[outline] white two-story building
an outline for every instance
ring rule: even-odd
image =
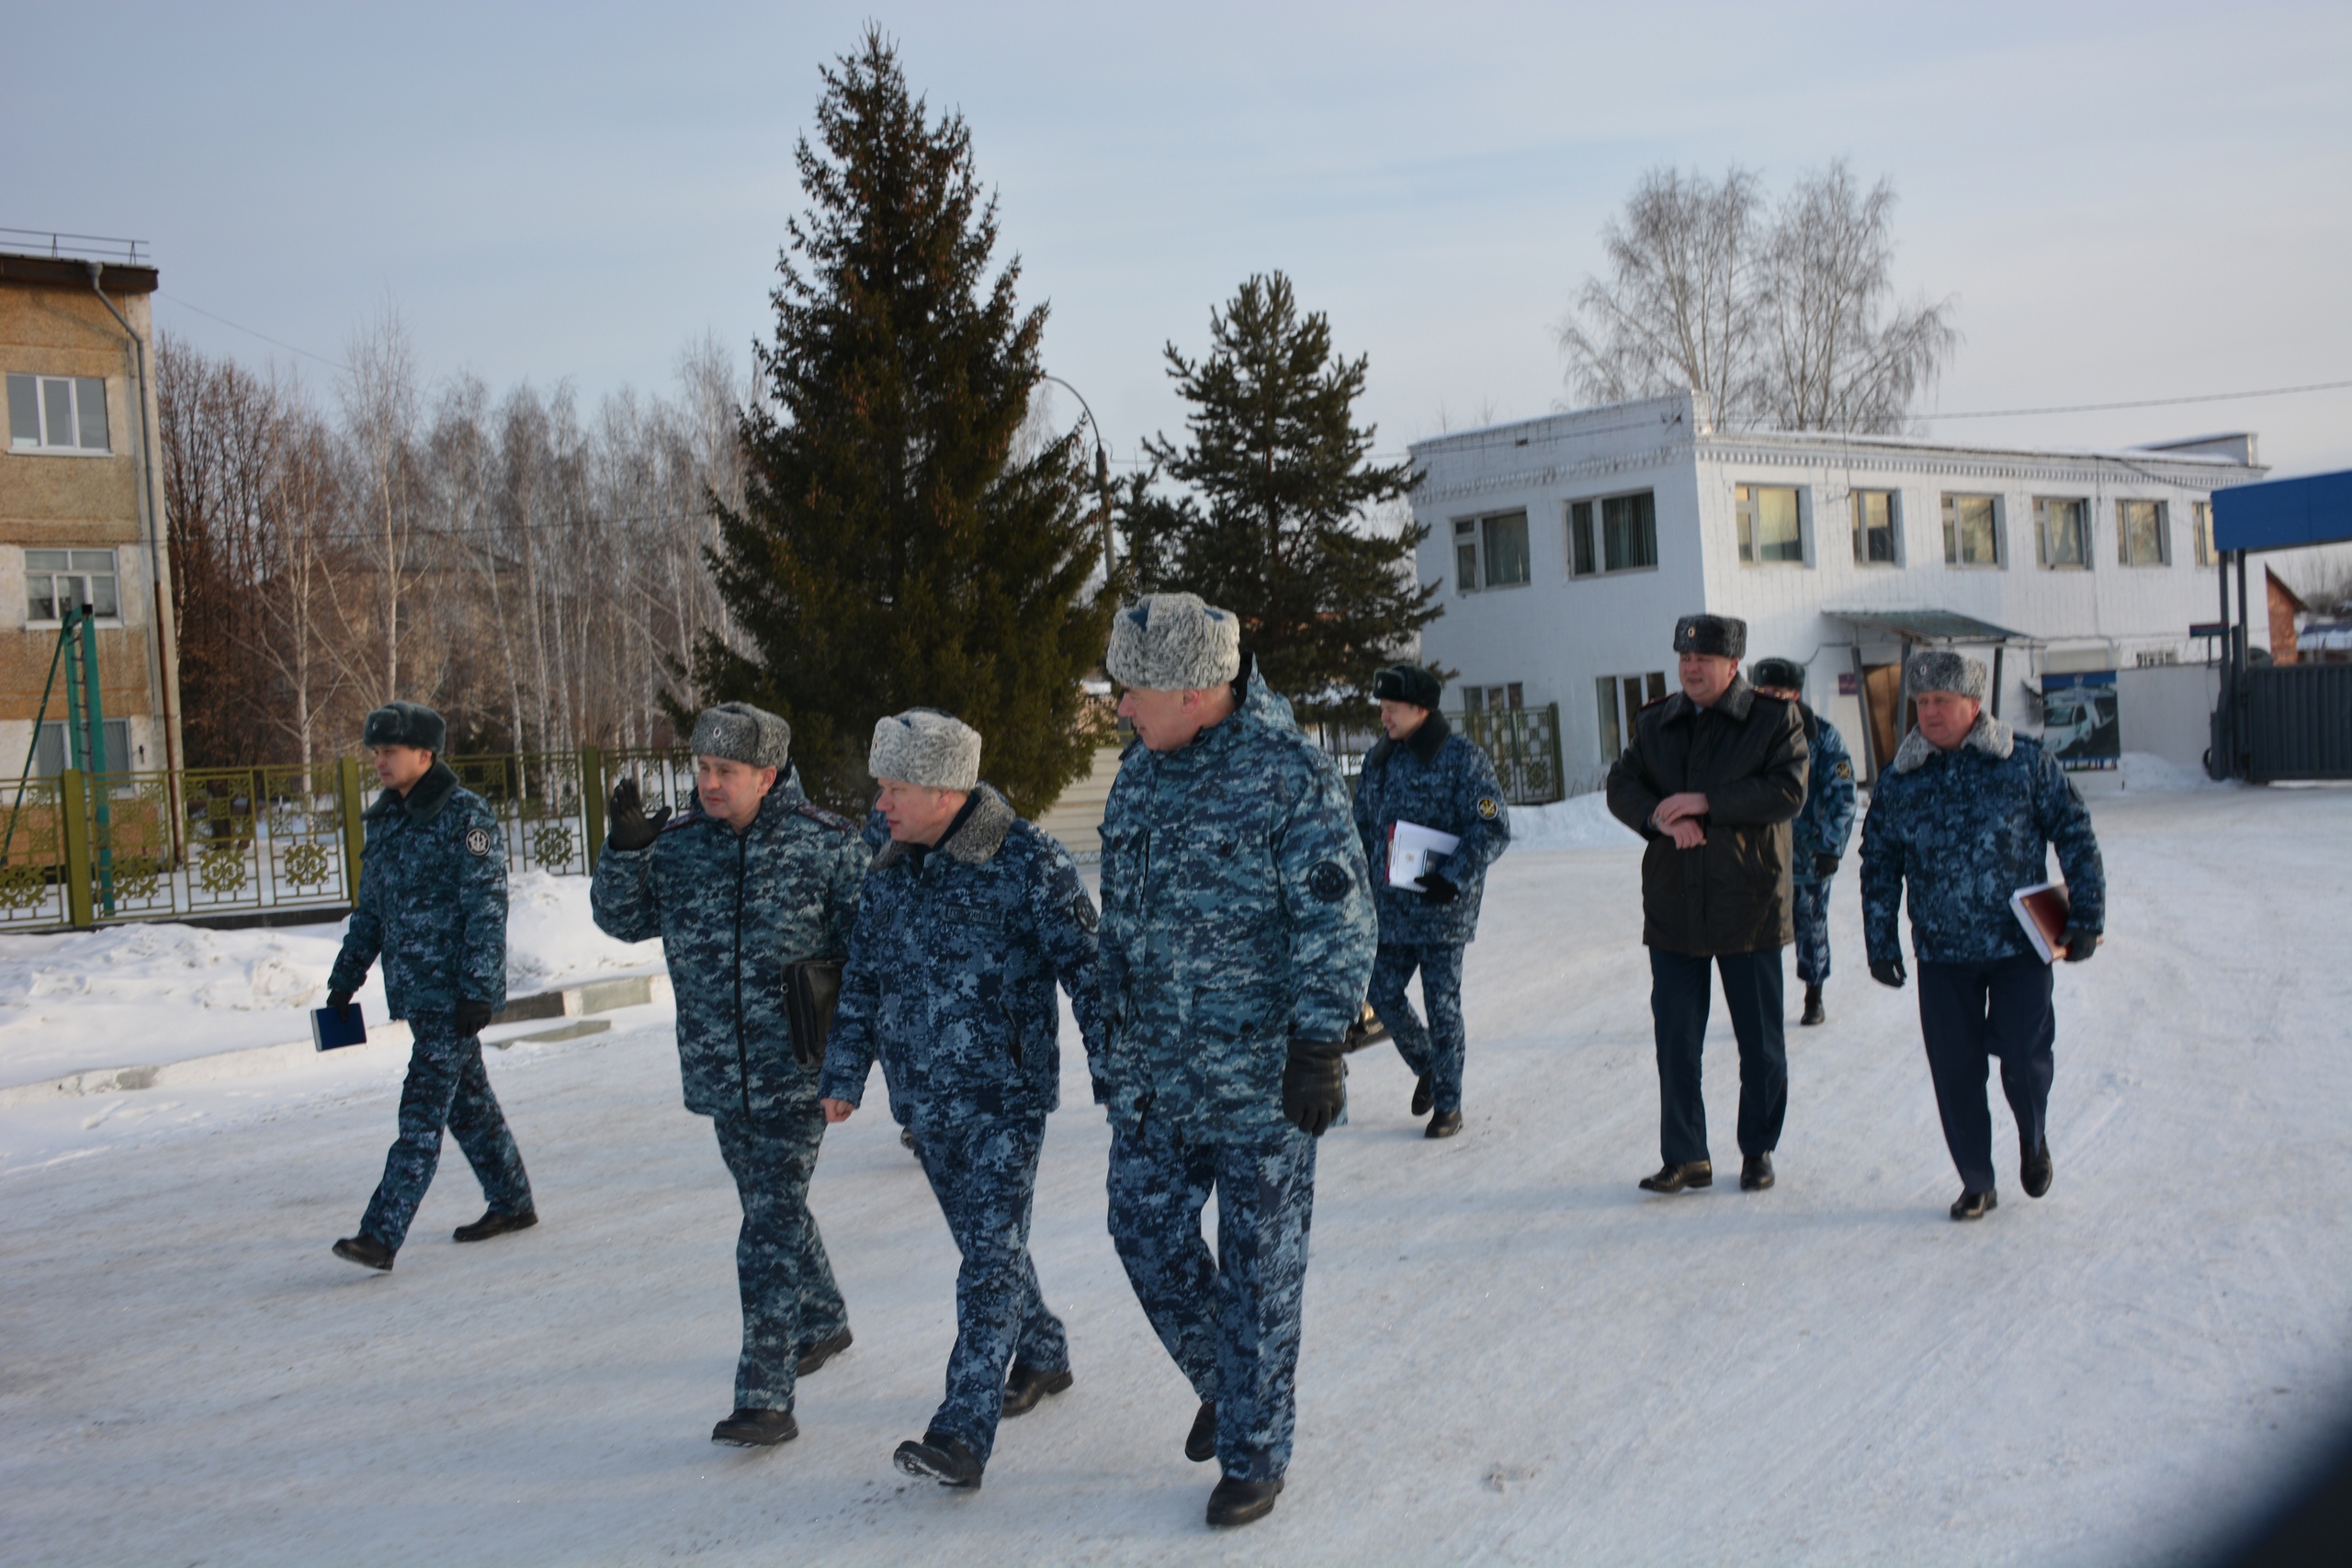
[[[1714,430],[1704,400],[1684,393],[1456,434],[1413,445],[1415,516],[1430,529],[1418,562],[1422,581],[1442,581],[1445,614],[1423,632],[1422,657],[1454,671],[1460,706],[1558,706],[1562,764],[1569,788],[1592,787],[1626,739],[1633,711],[1672,688],[1671,629],[1678,615],[1705,611],[1747,620],[1749,659],[1780,654],[1807,667],[1807,699],[1839,726],[1871,776],[1896,745],[1902,653],[1910,645],[1958,646],[1995,665],[1999,713],[2030,730],[2039,728],[2045,677],[2122,671],[2124,737],[2166,735],[2143,748],[2195,756],[2206,702],[2195,678],[2148,682],[2135,716],[2132,672],[2202,662],[2207,651],[2189,628],[2219,618],[2219,583],[2211,544],[2211,492],[2263,477],[2250,434],[2116,451],[1970,446],[1905,438]]]

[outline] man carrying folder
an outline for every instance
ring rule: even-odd
[[[1950,1210],[1953,1220],[1978,1220],[1997,1204],[1985,1087],[1991,1056],[2000,1056],[2002,1082],[2020,1138],[2020,1182],[2029,1197],[2043,1196],[2053,1179],[2045,1118],[2053,1073],[2052,974],[2010,905],[2013,893],[2044,883],[2048,847],[2054,847],[2065,878],[2069,912],[2060,945],[2067,962],[2083,963],[2095,953],[2104,917],[2103,864],[2087,810],[2053,756],[1982,709],[1988,684],[1984,665],[1953,651],[1915,654],[1906,673],[1918,720],[1877,785],[1864,825],[1861,879],[1869,968],[1874,979],[1899,989],[1905,982],[1896,917],[1907,883],[1922,1032],[1946,1140],[1964,1188]]]
[[[1426,668],[1402,664],[1378,671],[1374,682],[1385,738],[1366,755],[1353,799],[1353,817],[1372,873],[1380,934],[1368,999],[1417,1078],[1410,1112],[1430,1115],[1425,1137],[1448,1138],[1461,1131],[1466,1035],[1460,994],[1464,946],[1475,938],[1487,868],[1508,847],[1510,822],[1491,762],[1483,750],[1453,732],[1439,708],[1441,683]],[[1450,838],[1454,845],[1415,876],[1396,851],[1442,846]],[[1413,1012],[1405,987],[1419,969],[1428,1024]]]

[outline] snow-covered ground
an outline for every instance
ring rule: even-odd
[[[1430,1145],[1406,1112],[1410,1078],[1385,1047],[1355,1057],[1353,1122],[1324,1142],[1292,1486],[1267,1522],[1214,1536],[1199,1521],[1212,1473],[1181,1457],[1193,1401],[1136,1309],[1102,1229],[1104,1134],[1072,1053],[1039,1184],[1035,1247],[1047,1297],[1071,1325],[1077,1387],[1005,1428],[983,1492],[955,1496],[896,1474],[888,1456],[932,1410],[952,1333],[954,1256],[927,1190],[875,1100],[829,1138],[813,1192],[859,1340],[801,1391],[799,1440],[771,1453],[714,1449],[735,1354],[734,1199],[706,1124],[681,1110],[665,1014],[638,1009],[613,1033],[492,1054],[491,1069],[538,1188],[539,1228],[472,1248],[445,1239],[481,1202],[454,1149],[392,1275],[365,1274],[325,1251],[356,1222],[392,1130],[397,1051],[166,1097],[161,1089],[0,1110],[0,1560],[14,1563],[656,1562],[1327,1562],[2130,1563],[2182,1560],[2282,1480],[2352,1397],[2352,1062],[2342,889],[2352,875],[2352,791],[2147,788],[2127,776],[2092,793],[2113,886],[2109,942],[2094,963],[2060,971],[2054,1190],[1959,1226],[1911,1002],[1862,976],[1851,878],[1839,887],[1829,1025],[1792,1032],[1792,1104],[1775,1190],[1647,1197],[1633,1182],[1656,1163],[1656,1101],[1633,843],[1516,851],[1498,866],[1467,976],[1472,1046],[1466,1133]],[[1708,1080],[1719,1158],[1733,1158],[1734,1052],[1718,1018]]]

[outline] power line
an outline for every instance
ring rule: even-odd
[[[177,306],[283,349],[313,360],[349,374],[351,367],[340,362],[286,343],[256,330],[231,321],[159,288],[155,292]]]
[[[2202,395],[2073,405],[1953,412],[1932,412],[1920,415],[1925,422],[2100,412],[2224,401],[2352,389],[2352,379],[2279,388]]]

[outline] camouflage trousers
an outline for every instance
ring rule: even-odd
[[[1460,997],[1464,947],[1457,943],[1382,944],[1378,947],[1370,982],[1368,998],[1410,1071],[1431,1079],[1434,1111],[1460,1112],[1467,1039]],[[1416,1015],[1406,994],[1406,985],[1417,967],[1420,973],[1423,999],[1429,1014],[1427,1025]]]
[[[1801,983],[1813,986],[1825,982],[1832,971],[1828,928],[1831,880],[1792,884],[1795,960],[1795,972]]]
[[[756,1122],[724,1115],[713,1119],[720,1152],[737,1185],[742,1213],[736,1258],[744,1332],[734,1387],[737,1408],[790,1410],[794,1404],[797,1361],[803,1353],[847,1327],[845,1307],[806,1197],[825,1125],[821,1111],[813,1101],[804,1107],[788,1102]]]
[[[1295,1411],[1295,1376],[1299,1349],[1317,1141],[1287,1127],[1261,1145],[1226,1143],[1183,1130],[1148,1126],[1114,1126],[1108,1176],[1109,1229],[1136,1296],[1159,1337],[1201,1399],[1216,1404],[1216,1452],[1225,1476],[1250,1481],[1281,1477],[1290,1461]],[[1213,1190],[1218,1201],[1216,1257],[1204,1239],[1200,1217]]]
[[[931,1429],[963,1439],[984,1464],[992,1453],[1009,1367],[1014,1361],[1048,1372],[1069,1369],[1069,1349],[1064,1325],[1043,1303],[1028,1244],[1036,1170],[1045,1130],[1045,1116],[978,1117],[943,1126],[929,1126],[917,1135],[916,1150],[961,1256],[956,1288],[957,1335],[948,1365],[944,1397],[930,1424]]]
[[[360,1230],[397,1253],[436,1170],[445,1126],[455,1137],[481,1185],[490,1209],[516,1214],[533,1209],[531,1190],[522,1160],[486,1075],[479,1036],[458,1036],[450,1013],[412,1016],[413,1049],[398,1114],[398,1135],[386,1158],[384,1173],[362,1220]]]

